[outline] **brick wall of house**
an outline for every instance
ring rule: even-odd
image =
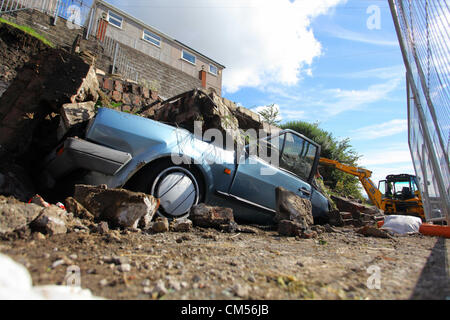
[[[192,89],[201,87],[202,84],[200,79],[191,76],[171,66],[149,56],[133,48],[121,44],[122,51],[125,51],[131,64],[139,73],[140,79],[145,81],[153,90],[157,90],[159,95],[164,98],[168,98]],[[73,29],[67,27],[67,22],[64,18],[59,18],[55,26],[52,25],[53,18],[43,13],[36,10],[25,10],[3,16],[7,19],[18,24],[30,26],[40,33],[57,46],[67,48],[71,48],[77,37],[77,36],[84,36],[85,28]],[[104,54],[101,46],[93,36],[90,36],[89,40],[82,40],[81,45],[81,50],[89,50],[95,53],[97,57],[96,62],[96,67],[103,70],[108,73],[112,70],[112,58]]]

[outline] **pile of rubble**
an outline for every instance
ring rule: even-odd
[[[236,232],[257,233],[255,229],[238,225],[234,219],[233,210],[229,208],[215,207],[200,204],[192,208],[188,218],[175,219],[171,221],[161,216],[154,218],[159,206],[159,200],[150,195],[138,192],[133,192],[123,189],[109,189],[105,186],[98,186],[76,185],[74,196],[66,199],[63,204],[52,205],[47,203],[41,196],[35,196],[27,203],[21,202],[12,197],[0,196],[0,238],[6,239],[15,238],[29,238],[44,239],[49,236],[70,232],[99,233],[113,238],[118,236],[113,230],[127,230],[134,232],[158,233],[171,231],[176,232],[190,232],[193,227],[212,228],[225,232]],[[307,239],[316,238],[322,233],[336,231],[331,225],[322,226],[314,225],[311,202],[298,196],[294,193],[279,187],[276,191],[277,207],[275,221],[278,232],[281,236],[295,237]],[[372,231],[367,229],[367,235],[374,235]]]
[[[159,200],[148,194],[121,189],[109,189],[104,186],[98,186],[76,185],[74,196],[68,198],[62,203],[51,205],[38,195],[34,196],[28,203],[21,202],[12,197],[0,196],[0,238],[6,239],[23,238],[33,238],[42,239],[46,237],[69,232],[76,232],[108,234],[113,237],[115,233],[109,231],[116,230],[128,230],[134,232],[158,233],[171,231],[176,232],[190,232],[194,226],[206,228],[213,228],[226,232],[249,232],[250,228],[242,228],[234,221],[233,209],[207,206],[201,203],[192,209],[189,218],[175,219],[171,221],[163,217],[154,218],[159,206]]]

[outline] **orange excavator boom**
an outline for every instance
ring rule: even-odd
[[[335,160],[324,158],[320,158],[320,164],[325,166],[329,166],[337,169],[344,172],[352,175],[358,177],[366,192],[369,198],[377,208],[384,210],[382,206],[382,195],[381,193],[370,178],[373,173],[369,170],[362,168],[350,166],[341,163]]]

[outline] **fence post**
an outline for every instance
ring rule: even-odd
[[[54,14],[53,24],[55,27],[58,19],[59,8],[61,3],[61,1],[59,0],[57,0],[56,7]]]
[[[88,40],[92,29],[92,26],[95,15],[96,17],[97,5],[95,1],[94,2],[91,8],[90,17],[89,19],[87,31],[85,39]]]
[[[112,73],[113,75],[115,72],[116,65],[118,52],[119,50],[119,44],[117,41],[115,47],[113,62]]]

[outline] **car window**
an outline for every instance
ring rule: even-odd
[[[279,162],[281,150],[283,146],[284,140],[284,134],[276,136],[258,140],[258,157],[267,162],[277,167],[279,166]]]
[[[282,153],[280,161],[280,167],[298,176],[304,180],[308,180],[311,174],[311,170],[312,170],[317,151],[317,147],[309,142],[298,136],[288,132],[285,136],[285,144]]]

